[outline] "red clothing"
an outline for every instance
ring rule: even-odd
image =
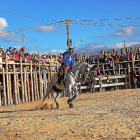
[[[32,59],[33,58],[28,58],[27,61],[31,61]]]
[[[115,55],[114,60],[118,62],[119,62],[119,57],[116,57]]]
[[[16,60],[20,60],[20,56],[16,54],[15,56]]]
[[[24,54],[25,50],[23,47],[22,47],[19,52],[23,52]]]
[[[110,61],[112,61],[112,56],[109,56],[107,59]]]

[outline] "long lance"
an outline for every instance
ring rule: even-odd
[[[73,49],[74,50],[84,39],[83,37]]]

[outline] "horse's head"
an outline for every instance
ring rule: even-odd
[[[92,69],[93,65],[88,64],[86,68],[84,70],[82,77],[82,81],[83,81],[87,78],[90,73],[91,69]]]

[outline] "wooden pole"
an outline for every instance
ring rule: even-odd
[[[32,61],[30,61],[30,76],[31,80],[30,78],[31,82],[31,96],[33,102],[34,100],[34,94],[33,85],[33,81],[32,68]]]
[[[22,61],[22,57],[20,57],[20,70],[21,84],[21,89],[22,99],[22,103],[25,103],[24,95],[24,91],[23,78],[23,72]]]
[[[33,72],[33,80],[34,92],[35,101],[37,101],[37,100],[36,87],[36,81],[35,76],[35,72]]]
[[[16,82],[17,86],[17,97],[18,103],[20,103],[20,99],[21,99],[19,91],[19,80],[18,73],[16,73],[16,77],[17,81],[16,80],[17,84]],[[20,92],[21,92],[21,91],[20,90]]]
[[[36,86],[37,96],[37,100],[39,100],[39,94],[38,83],[39,77],[38,79],[37,73],[36,71],[35,76],[36,81],[35,79],[36,82]]]
[[[11,74],[9,74],[9,96],[11,105],[13,105],[13,98],[11,90]],[[15,99],[14,98],[14,100],[15,100]]]
[[[5,75],[4,66],[2,70],[3,78],[3,87],[4,99],[4,105],[7,106],[7,98],[6,93],[5,80]]]
[[[68,50],[70,48],[70,44],[69,33],[69,25],[67,17],[66,20],[66,24],[65,22],[67,33],[67,40]]]
[[[18,87],[17,86],[17,81],[15,69],[15,65],[13,65],[14,78],[14,94],[13,92],[14,96],[15,100],[14,98],[15,102],[15,104],[18,104],[17,95],[17,88],[20,88]]]
[[[30,92],[29,79],[29,74],[27,73],[26,72],[27,76],[27,88],[28,100],[30,103]]]
[[[8,68],[7,57],[7,53],[6,56],[6,84],[7,92],[6,90],[7,94],[7,97],[8,105],[10,105],[10,101],[9,88],[9,83],[8,72]]]
[[[26,71],[26,67],[24,67],[24,91],[25,97],[25,101],[28,102],[27,89],[27,84],[26,80],[27,82]]]
[[[43,95],[42,86],[42,76],[41,78],[42,74],[40,72],[40,53],[38,51],[38,59],[39,65],[38,63],[39,71],[38,69],[39,79],[39,91],[40,99],[43,99]]]

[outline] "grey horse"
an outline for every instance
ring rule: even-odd
[[[59,86],[57,82],[58,80],[58,79],[57,75],[54,75],[51,80],[49,84],[48,83],[48,87],[46,93],[43,98],[43,102],[42,104],[44,103],[51,92],[54,91],[56,92],[56,96],[54,100],[56,104],[57,108],[59,108],[59,105],[58,100],[60,97],[63,90],[67,89],[69,97],[68,101],[66,102],[68,103],[70,108],[74,107],[73,106],[72,101],[77,97],[78,93],[77,84],[79,83],[80,77],[81,76],[83,80],[85,80],[90,72],[90,71],[93,66],[94,65],[91,65],[85,62],[82,62],[78,64],[73,67],[71,71],[66,74],[66,76],[65,81],[61,81]],[[72,91],[74,91],[74,95],[72,95]]]

